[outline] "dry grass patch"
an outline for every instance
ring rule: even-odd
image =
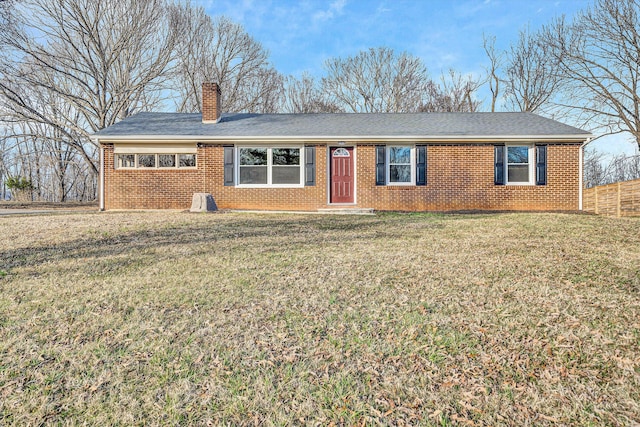
[[[0,209],[18,209],[41,210],[63,210],[90,211],[92,210],[96,212],[98,211],[98,202],[49,202],[27,201],[23,202],[13,201],[6,201],[0,200]]]
[[[384,214],[371,217],[234,214],[210,215],[147,212],[0,218],[0,423],[17,425],[80,424],[146,425],[201,424],[339,424],[486,425],[507,424],[627,425],[640,420],[640,219],[616,219],[575,215],[540,214],[446,215]]]

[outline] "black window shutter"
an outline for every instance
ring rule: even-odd
[[[427,153],[426,146],[416,146],[416,186],[426,186],[426,173],[427,157]]]
[[[306,146],[305,149],[305,186],[315,186],[316,176],[316,148],[312,146]]]
[[[546,185],[547,181],[547,145],[535,145],[536,153],[536,185]]]
[[[376,185],[386,185],[386,148],[383,144],[382,146],[376,146]]]
[[[234,186],[234,146],[224,146],[224,186]]]
[[[505,185],[505,167],[504,163],[505,157],[505,145],[494,145],[494,181],[495,185]]]

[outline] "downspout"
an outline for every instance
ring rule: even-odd
[[[583,190],[584,184],[583,180],[584,180],[583,174],[584,174],[583,170],[584,166],[584,149],[592,140],[592,138],[587,138],[583,144],[581,144],[579,154],[579,210],[582,211],[583,209]]]
[[[104,177],[104,147],[100,144],[98,138],[96,140],[100,146],[100,163],[99,182],[100,180],[99,187],[99,211],[105,211],[104,194],[104,184],[105,186]]]
[[[196,165],[197,169],[202,170],[202,175],[201,192],[207,193],[206,189],[207,185],[206,186],[207,180],[207,169],[204,163],[204,155],[201,156],[200,153],[204,153],[203,144],[199,141],[196,145]]]

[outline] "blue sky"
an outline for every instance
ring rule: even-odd
[[[198,0],[212,15],[223,14],[244,25],[247,31],[270,51],[272,62],[279,71],[286,74],[300,74],[303,70],[319,76],[322,72],[322,64],[327,58],[353,55],[364,49],[381,46],[390,47],[399,52],[405,51],[422,59],[432,75],[436,76],[451,67],[463,73],[480,73],[487,62],[482,46],[482,33],[495,35],[498,47],[506,47],[517,38],[518,31],[529,25],[533,29],[564,13],[571,15],[589,3],[584,0],[397,0],[309,0],[303,1],[267,0]]]
[[[389,47],[398,52],[405,51],[422,59],[434,79],[451,67],[460,73],[480,76],[488,62],[482,46],[483,34],[496,36],[496,48],[506,49],[517,40],[518,32],[528,26],[533,30],[564,14],[570,16],[589,5],[589,0],[362,0],[194,0],[196,4],[203,5],[210,15],[225,15],[244,26],[248,33],[269,50],[271,61],[279,72],[298,76],[305,71],[317,77],[322,76],[324,61],[329,58],[350,56],[370,47]],[[594,143],[603,151],[622,151],[634,152],[636,145],[625,142],[621,136]],[[488,94],[481,91],[480,96],[488,100]]]

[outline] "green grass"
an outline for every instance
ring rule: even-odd
[[[374,216],[325,216],[125,212],[0,218],[0,416],[0,425],[204,425],[208,424],[483,425],[629,425],[640,420],[640,221],[565,214],[481,214],[473,215],[381,214]]]

